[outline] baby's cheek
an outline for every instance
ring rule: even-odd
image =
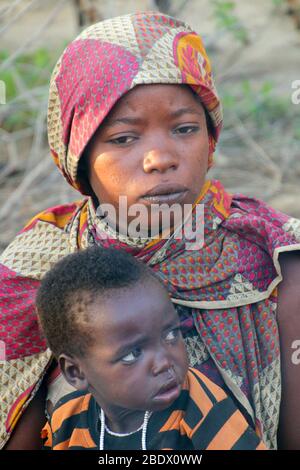
[[[180,347],[178,351],[178,361],[182,370],[185,371],[188,369],[189,365],[189,361],[187,352],[183,338],[180,343]]]

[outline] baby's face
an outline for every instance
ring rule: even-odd
[[[94,337],[98,339],[93,346],[89,348],[88,354],[81,362],[84,371],[89,384],[89,390],[106,413],[120,413],[122,409],[155,411],[164,409],[170,406],[179,395],[187,372],[188,362],[185,346],[179,327],[179,318],[166,292],[158,282],[151,280],[123,290],[117,295],[113,294],[113,298],[100,303],[95,302],[91,308],[90,314],[93,319]]]
[[[207,126],[203,107],[187,86],[154,84],[156,85],[141,85],[134,88],[121,98],[109,114],[94,136],[89,146],[88,157],[89,177],[91,186],[99,202],[112,205],[118,210],[120,196],[126,196],[128,207],[137,204],[146,206],[148,210],[146,218],[149,227],[150,208],[151,204],[172,204],[177,203],[181,205],[194,203],[203,187],[208,166],[208,154],[209,150]],[[147,197],[147,193],[155,188],[159,194],[155,199]],[[127,224],[135,217],[128,215]]]

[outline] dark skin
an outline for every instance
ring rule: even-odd
[[[300,254],[290,253],[280,255],[280,263],[282,268],[283,280],[279,287],[279,298],[277,316],[278,321],[281,347],[282,375],[282,397],[278,439],[278,447],[282,449],[300,449],[300,419],[299,404],[300,382],[300,365],[293,364],[292,357],[293,350],[292,347],[293,342],[300,339]]]
[[[136,205],[148,208],[148,215],[142,216],[140,224],[148,230],[151,222],[151,228],[158,232],[160,228],[154,221],[150,214],[150,205],[156,203],[161,205],[165,202],[163,198],[158,198],[159,202],[148,199],[146,193],[160,186],[164,192],[173,193],[172,203],[166,203],[168,206],[176,202],[181,208],[186,204],[193,204],[199,195],[205,181],[208,165],[209,140],[204,109],[200,102],[188,87],[176,85],[159,85],[140,85],[131,90],[119,100],[97,131],[89,144],[87,161],[89,182],[97,202],[112,205],[118,211],[120,196],[126,196],[128,207]],[[120,221],[121,226],[127,228],[134,217],[130,213],[125,221]]]
[[[42,444],[40,435],[42,427],[46,424],[45,410],[45,406],[47,390],[44,381],[34,398],[30,403],[17,424],[10,439],[4,448],[4,450],[41,450]]]
[[[133,431],[142,425],[145,411],[160,411],[170,406],[179,395],[187,372],[188,360],[183,338],[181,334],[179,317],[164,287],[156,279],[150,278],[114,292],[107,298],[97,297],[87,312],[90,327],[92,325],[93,337],[85,355],[76,357],[62,354],[59,359],[60,367],[66,379],[74,388],[91,393],[105,414],[106,421],[112,431],[124,433]],[[169,387],[168,392],[161,394],[161,387]]]
[[[126,107],[126,117],[129,111],[135,114],[142,113],[149,108],[148,119],[142,126],[131,128],[109,128],[100,132],[91,144],[89,165],[90,181],[95,195],[103,202],[113,202],[122,183],[121,194],[130,191],[133,203],[141,195],[139,188],[148,188],[165,180],[180,182],[192,188],[186,202],[191,202],[198,195],[205,180],[208,164],[208,139],[207,129],[202,130],[205,123],[204,114],[201,116],[201,105],[186,88],[179,85],[146,85],[139,87],[137,93],[126,97],[125,104],[129,99],[131,107]],[[283,449],[300,449],[300,414],[299,410],[300,368],[291,362],[292,351],[291,346],[294,340],[300,339],[300,291],[299,287],[300,271],[300,255],[291,253],[279,256],[284,280],[279,284],[279,299],[277,315],[280,332],[282,367],[282,401],[279,428],[279,447]],[[44,404],[37,396],[19,422],[9,444],[11,448],[19,449],[36,448],[40,441],[34,436],[28,448],[27,436],[32,436],[32,420],[40,416],[39,429],[44,425]],[[191,105],[190,99],[194,100],[193,105],[200,114],[182,115],[176,123],[166,119],[166,115],[171,112],[180,94],[179,107]],[[129,160],[121,157],[127,152],[132,152],[134,147],[146,144],[150,144],[141,152],[133,152],[134,157]],[[109,116],[115,118],[123,117],[124,108],[120,100],[119,111],[114,107]],[[128,134],[128,139],[119,140],[120,145],[108,141]],[[100,153],[107,159],[107,165],[103,169]],[[112,169],[117,174],[117,178],[110,178]],[[189,150],[181,153],[181,146]],[[151,136],[159,137],[159,141],[153,140]],[[129,146],[122,148],[124,140]],[[170,145],[165,148],[166,138]],[[159,129],[159,122],[163,123],[163,127]],[[155,113],[150,109],[153,103]],[[126,179],[122,179],[125,170]],[[139,186],[134,184],[139,180]],[[111,163],[115,154],[116,159]],[[105,177],[104,170],[108,173]],[[131,172],[137,171],[136,175]],[[127,183],[130,187],[126,188]]]

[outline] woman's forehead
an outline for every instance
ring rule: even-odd
[[[105,125],[108,121],[111,122],[118,115],[122,113],[136,113],[145,111],[145,113],[152,104],[156,106],[156,101],[159,101],[160,108],[164,107],[170,110],[170,112],[175,112],[184,106],[192,106],[196,109],[204,111],[204,108],[199,98],[192,90],[189,86],[177,84],[152,84],[148,85],[138,85],[121,97],[114,106],[106,118],[102,125]]]

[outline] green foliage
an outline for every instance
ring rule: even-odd
[[[214,15],[218,26],[219,27],[233,34],[235,38],[239,40],[243,44],[248,44],[248,34],[246,29],[241,23],[237,16],[234,14],[236,3],[232,1],[217,0],[213,0]]]
[[[266,135],[271,135],[273,131],[271,126],[280,123],[281,128],[288,126],[293,138],[300,140],[300,117],[295,111],[295,106],[291,106],[291,101],[289,96],[278,96],[275,91],[274,85],[269,81],[265,81],[259,88],[248,80],[244,80],[238,85],[234,87],[234,93],[232,93],[232,87],[228,91],[228,85],[223,85],[221,88],[222,101],[225,112],[228,111],[228,116],[230,116],[230,112],[236,113],[241,120],[252,123],[259,133]]]
[[[32,125],[37,114],[38,110],[29,108],[28,101],[22,100],[22,93],[25,89],[29,91],[41,87],[45,87],[44,97],[48,92],[48,88],[49,78],[55,62],[54,57],[47,48],[40,48],[33,52],[24,54],[17,58],[13,65],[3,71],[0,71],[0,80],[4,81],[6,89],[6,98],[8,106],[13,104],[9,113],[5,114],[3,119],[0,125],[8,131],[18,130]],[[9,56],[9,52],[3,49],[0,53],[0,63],[4,62]]]
[[[275,7],[279,7],[284,5],[286,3],[285,0],[272,0],[272,2]]]
[[[53,60],[48,50],[44,48],[41,48],[32,53],[19,56],[14,63],[14,65],[0,73],[0,79],[5,81],[7,90],[8,99],[10,100],[15,98],[18,94],[18,84],[15,77],[16,73],[20,77],[26,87],[30,89],[46,84],[49,78],[49,75],[53,67]],[[0,51],[0,62],[3,62],[8,56],[8,51]]]

